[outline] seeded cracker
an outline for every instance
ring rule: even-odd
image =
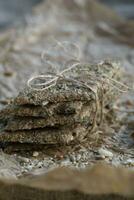
[[[27,87],[21,92],[20,93],[16,99],[15,98],[14,104],[19,105],[25,105],[29,104],[34,105],[42,105],[47,102],[55,103],[59,102],[84,101],[89,101],[93,99],[95,99],[93,92],[87,87],[85,87],[84,83],[88,84],[90,86],[91,84],[91,87],[96,89],[97,86],[98,95],[102,96],[101,95],[100,89],[102,89],[102,83],[104,88],[105,92],[108,92],[111,87],[112,86],[107,83],[109,83],[109,79],[108,78],[112,78],[117,79],[120,77],[120,71],[119,66],[115,63],[105,62],[101,64],[91,65],[89,64],[85,65],[81,65],[67,72],[67,76],[70,78],[64,79],[59,79],[57,84],[53,87],[48,88],[50,89],[44,90],[32,90],[31,88]],[[72,80],[74,80],[78,81],[77,83]],[[81,81],[83,84],[78,83]],[[109,77],[107,78],[105,76]]]
[[[57,117],[66,116],[78,115],[82,114],[82,116],[83,116],[87,109],[93,102],[87,102],[89,103],[82,101],[72,101],[74,102],[70,102],[56,103],[57,104],[52,103],[48,103],[44,106],[26,105],[21,106],[11,105],[7,106],[6,108],[1,110],[0,113],[1,118],[4,117],[4,118],[8,118],[8,116],[14,116],[19,117],[17,116],[24,117],[41,117],[46,119],[51,116],[55,116],[54,115]]]
[[[5,142],[6,143],[18,143],[41,144],[47,144],[45,145],[58,144],[63,145],[68,144],[71,142],[75,142],[82,141],[87,134],[87,128],[83,126],[79,125],[75,125],[70,127],[65,126],[58,129],[55,128],[39,129],[28,130],[11,132],[6,131],[2,133],[1,133],[0,137],[1,141]],[[81,134],[82,133],[84,134]]]

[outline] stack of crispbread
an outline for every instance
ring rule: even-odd
[[[59,77],[53,85],[47,88],[36,88],[36,83],[34,88],[28,86],[17,96],[12,104],[7,106],[6,108],[0,111],[1,124],[0,137],[0,142],[15,143],[48,144],[69,144],[73,142],[78,142],[82,141],[87,138],[87,136],[91,134],[96,126],[100,124],[102,119],[103,111],[107,105],[110,105],[117,93],[113,88],[110,80],[118,80],[120,72],[118,65],[114,63],[108,62],[103,62],[95,65],[85,64],[87,65],[79,65],[67,71]]]

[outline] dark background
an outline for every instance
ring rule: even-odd
[[[121,15],[125,17],[130,19],[134,19],[134,0],[100,0],[100,2],[106,3],[108,5],[112,7]]]
[[[38,3],[42,1],[40,0],[0,0],[0,29],[2,29],[4,28],[20,22],[25,19],[25,15],[31,12],[31,7]]]
[[[20,23],[25,20],[25,16],[29,14],[30,14],[32,7],[36,4],[41,2],[43,0],[0,0],[0,29],[2,29],[13,25],[17,23]],[[125,17],[130,19],[134,18],[134,0],[100,0],[100,2],[103,2],[114,8],[117,12]]]

